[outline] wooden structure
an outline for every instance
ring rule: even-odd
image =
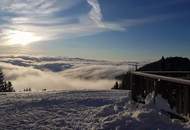
[[[136,71],[134,72],[129,72],[127,75],[128,79],[128,83],[127,85],[132,92],[132,99],[135,101],[140,102],[144,102],[144,100],[148,94],[154,91],[156,95],[159,94],[169,102],[171,108],[175,108],[178,113],[189,117],[190,113],[190,80],[186,80],[190,78],[190,72],[179,72],[181,71],[173,72],[169,71],[161,72],[152,72],[140,72]]]
[[[141,65],[137,62],[129,62],[128,65],[133,67],[133,70],[137,71],[139,66]]]

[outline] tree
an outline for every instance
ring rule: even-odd
[[[7,85],[6,89],[7,87],[7,92],[15,92],[14,88],[12,87],[12,83],[9,81],[8,80],[6,87]]]
[[[119,89],[119,85],[117,81],[112,89]]]
[[[4,92],[6,87],[6,86],[3,73],[2,72],[1,70],[0,75],[0,92]]]
[[[162,56],[161,61],[161,71],[164,71],[165,69],[166,63],[165,65],[165,60],[164,56]]]
[[[9,81],[7,81],[5,80],[3,72],[0,70],[0,92],[15,92],[14,88],[12,87],[12,83]]]

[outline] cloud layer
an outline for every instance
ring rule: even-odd
[[[39,91],[45,88],[49,90],[69,90],[90,89],[109,89],[113,86],[115,81],[115,77],[126,72],[129,68],[126,62],[118,63],[120,62],[101,61],[84,59],[74,58],[52,57],[42,57],[20,56],[0,56],[0,66],[5,74],[6,80],[11,80],[13,84],[17,91],[21,91],[25,88],[31,88],[36,91]]]

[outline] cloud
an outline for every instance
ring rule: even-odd
[[[87,0],[87,1],[92,7],[91,11],[89,12],[89,16],[91,20],[95,22],[99,27],[105,27],[102,21],[103,16],[102,15],[100,6],[97,0]]]
[[[126,65],[122,65],[118,66],[114,65],[95,65],[92,64],[88,65],[82,65],[72,69],[65,70],[63,73],[63,75],[67,77],[71,77],[83,79],[92,79],[96,80],[101,79],[113,79],[117,76],[124,73],[128,70],[128,66]]]
[[[13,84],[14,88],[18,91],[22,90],[25,88],[31,88],[36,91],[40,91],[45,88],[49,90],[73,90],[90,89],[94,89],[98,90],[103,89],[109,89],[113,86],[115,81],[115,77],[126,72],[129,68],[127,63],[121,62],[101,61],[85,59],[75,58],[53,57],[45,57],[23,56],[0,56],[0,67],[3,71],[7,80],[10,80]]]
[[[30,42],[36,42],[63,38],[65,39],[75,37],[79,37],[83,36],[92,35],[101,32],[113,30],[123,30],[125,29],[116,23],[106,22],[103,21],[103,16],[100,5],[98,0],[77,0],[73,1],[69,0],[40,0],[36,1],[32,0],[2,0],[0,3],[0,28],[1,26],[0,37],[1,43],[5,44],[9,43],[13,44],[14,41],[10,41],[13,37],[17,37],[17,33],[14,32],[20,32],[24,34],[29,34],[33,37],[29,39],[37,39]],[[83,6],[87,6],[84,4],[89,4],[91,8],[89,11],[83,13],[79,13],[75,16],[71,15],[64,15],[67,10],[71,10],[76,8],[79,3],[83,3]],[[60,15],[62,13],[64,17]]]
[[[14,44],[14,41],[22,42],[30,41],[30,43],[53,40],[58,39],[67,39],[86,36],[93,35],[103,32],[110,31],[126,31],[128,27],[145,24],[147,23],[156,22],[161,20],[165,20],[176,17],[176,14],[158,15],[148,16],[144,18],[124,19],[119,20],[115,21],[106,21],[105,17],[102,10],[104,6],[100,5],[99,0],[36,0],[0,0],[0,37],[1,45]],[[80,8],[89,8],[82,12],[78,11],[77,13],[72,14],[72,12],[76,12]],[[25,35],[26,40],[24,41],[23,40],[19,41],[21,35]]]

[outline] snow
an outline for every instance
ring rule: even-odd
[[[136,104],[130,101],[130,95],[129,91],[111,90],[92,91],[82,90],[79,91],[56,91],[48,92],[16,93],[4,93],[0,94],[0,129],[5,130],[186,130],[190,129],[190,123],[182,123],[182,122],[169,119],[167,116],[162,114],[157,108],[167,105],[159,96],[157,101],[161,104],[159,107],[154,107],[151,103],[151,101],[144,105],[140,104]]]
[[[155,92],[153,91],[152,93],[148,94],[145,100],[145,102],[147,105],[148,106],[152,107],[158,110],[158,111],[163,110],[168,111],[166,112],[170,112],[176,114],[178,113],[176,111],[174,107],[172,110],[167,100],[165,99],[159,94],[155,97]]]

